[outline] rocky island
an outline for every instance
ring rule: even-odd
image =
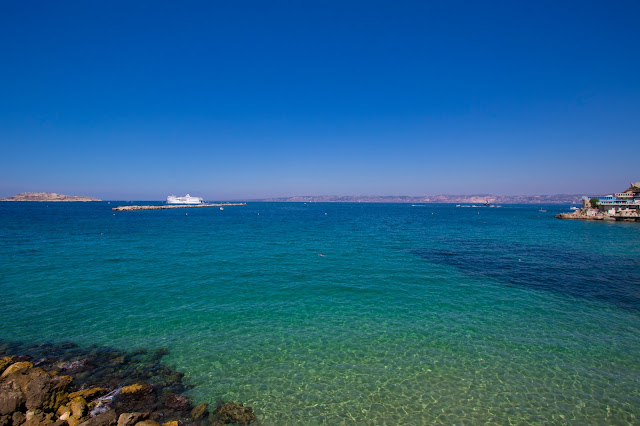
[[[26,193],[21,193],[12,197],[5,198],[1,198],[0,201],[24,201],[47,202],[78,202],[103,201],[97,198],[82,196],[71,196],[63,194],[44,192],[24,192]]]

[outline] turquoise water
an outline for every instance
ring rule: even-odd
[[[561,221],[552,217],[569,206],[546,206],[546,213],[533,206],[505,206],[501,208],[457,208],[453,205],[252,203],[234,208],[112,212],[108,203],[0,203],[0,340],[46,341],[109,345],[124,349],[168,347],[172,353],[165,360],[184,372],[196,402],[229,399],[253,406],[263,424],[317,424],[528,423],[621,424],[640,423],[640,224]]]

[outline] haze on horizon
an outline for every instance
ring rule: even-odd
[[[379,195],[608,193],[625,189],[630,182],[640,180],[637,150],[640,139],[640,25],[640,3],[630,1],[610,2],[461,2],[199,2],[96,2],[66,1],[58,2],[7,2],[0,17],[0,38],[4,41],[0,79],[0,198],[34,190],[115,199],[164,199],[167,195],[189,193],[211,199],[248,199],[302,195]]]

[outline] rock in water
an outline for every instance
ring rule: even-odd
[[[230,423],[245,425],[250,423],[256,418],[251,407],[246,407],[241,404],[239,404],[232,402],[223,402],[218,404],[218,405],[214,412],[214,420],[227,424]]]
[[[185,395],[171,394],[165,399],[164,405],[169,408],[173,409],[182,410],[186,410],[190,408],[191,402]]]
[[[137,383],[132,385],[122,387],[121,392],[122,396],[137,396],[146,394],[152,392],[153,386],[147,383]]]
[[[124,413],[120,415],[118,419],[117,426],[133,426],[139,422],[148,419],[150,413],[145,413],[138,412],[134,413]]]
[[[191,411],[191,418],[195,420],[200,420],[208,416],[209,415],[208,408],[209,404],[207,403],[202,403],[198,405]]]
[[[82,391],[73,392],[69,394],[69,398],[72,399],[78,396],[85,398],[85,400],[89,401],[95,398],[97,398],[107,394],[109,392],[108,389],[100,387],[93,387],[93,388],[81,390]]]
[[[105,412],[87,420],[78,426],[117,426],[117,418],[115,410],[109,410]]]

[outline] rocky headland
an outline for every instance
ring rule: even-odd
[[[71,196],[57,193],[39,192],[26,192],[10,197],[0,199],[0,201],[23,201],[46,202],[78,202],[101,201],[100,199],[82,196]]]
[[[48,344],[27,346],[14,343],[0,343],[0,426],[31,426],[44,425],[67,426],[215,426],[229,424],[245,425],[254,422],[255,416],[252,409],[237,403],[220,401],[212,411],[208,403],[194,404],[184,393],[190,386],[183,384],[183,374],[163,364],[160,359],[169,352],[164,348],[153,351],[141,350],[126,352],[98,346],[82,348],[74,344]]]

